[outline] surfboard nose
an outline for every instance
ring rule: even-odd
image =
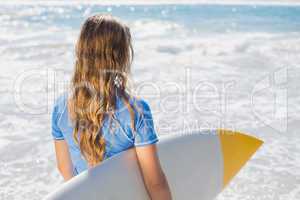
[[[223,189],[230,181],[239,171],[264,142],[252,136],[246,135],[242,133],[223,129],[218,129],[218,132],[221,144],[221,147],[223,155],[223,161],[224,165],[223,174]]]

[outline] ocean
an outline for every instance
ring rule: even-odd
[[[158,135],[170,134],[181,131],[185,133],[195,130],[220,127],[243,131],[260,138],[265,141],[264,145],[225,190],[218,196],[216,200],[237,200],[241,199],[254,200],[300,200],[300,139],[298,132],[300,125],[300,6],[291,4],[285,5],[261,4],[163,4],[151,5],[123,4],[107,5],[83,3],[69,3],[49,4],[41,2],[37,4],[33,2],[27,3],[6,4],[0,1],[0,93],[0,199],[19,200],[23,199],[38,200],[59,186],[63,182],[56,168],[54,149],[50,129],[50,115],[53,102],[61,92],[67,89],[74,63],[74,47],[82,22],[89,16],[96,13],[110,13],[128,24],[131,29],[135,54],[130,84],[133,93],[146,99],[151,106]]]

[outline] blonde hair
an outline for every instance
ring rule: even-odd
[[[105,142],[101,128],[102,128],[105,117],[111,117],[116,108],[116,98],[119,97],[123,100],[130,113],[132,127],[134,130],[134,110],[129,101],[130,96],[126,89],[130,72],[131,65],[133,58],[133,51],[130,31],[128,27],[109,15],[104,15],[98,14],[88,18],[82,26],[79,38],[76,44],[76,57],[75,70],[72,78],[71,87],[73,92],[68,102],[69,113],[74,124],[74,139],[80,148],[81,152],[90,165],[94,165],[101,162],[104,158],[105,152]]]

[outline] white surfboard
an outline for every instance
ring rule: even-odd
[[[161,138],[158,144],[158,150],[160,161],[168,181],[172,194],[174,200],[211,200],[215,198],[257,150],[261,146],[262,141],[250,136],[228,130],[218,129],[219,130],[197,132],[188,134],[178,134]],[[56,191],[46,197],[45,200],[145,200],[149,199],[139,169],[134,149],[130,149],[104,161],[103,163],[96,167],[86,171],[64,184]]]

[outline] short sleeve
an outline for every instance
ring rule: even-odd
[[[145,101],[141,100],[138,103],[137,115],[136,126],[136,132],[134,140],[134,145],[137,146],[142,146],[152,144],[158,142],[158,138],[155,130],[152,116],[151,111],[149,106]]]
[[[58,140],[63,140],[64,138],[64,137],[59,127],[58,126],[58,121],[60,114],[58,110],[58,108],[57,104],[55,105],[54,106],[52,111],[51,124],[51,129],[53,130],[51,130],[53,138],[53,139]]]

